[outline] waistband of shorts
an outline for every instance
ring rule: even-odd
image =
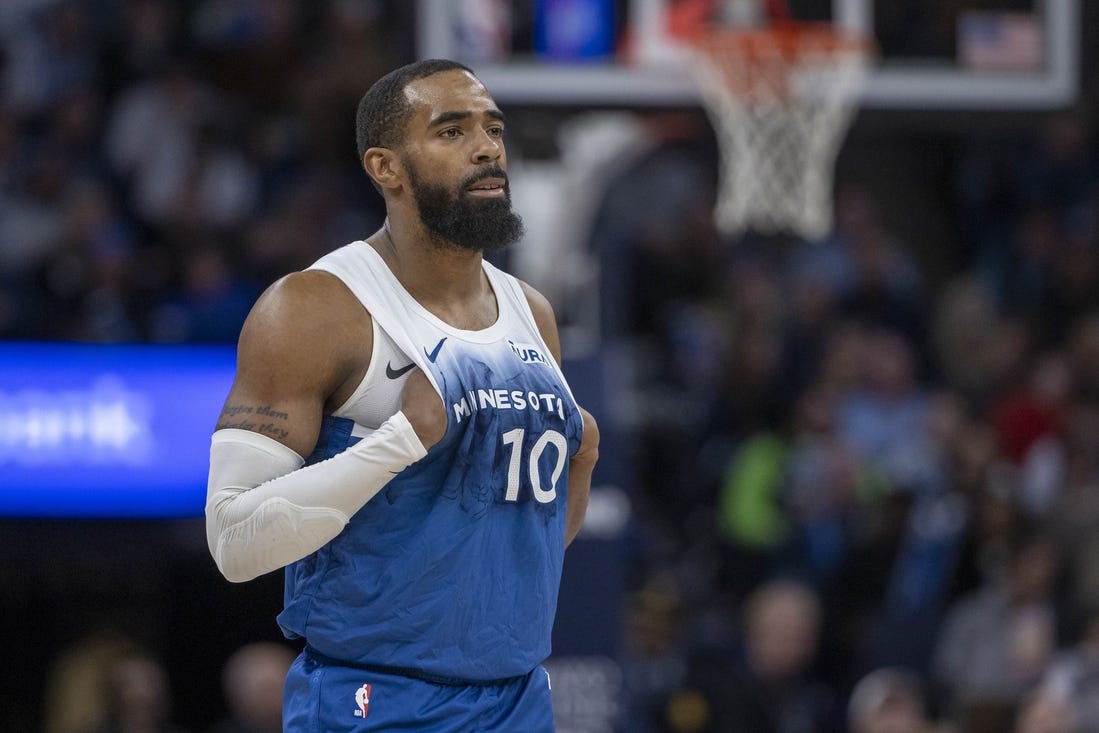
[[[305,645],[303,652],[307,658],[327,666],[341,666],[375,673],[400,676],[445,686],[482,687],[505,685],[520,681],[529,676],[530,672],[520,675],[487,680],[471,680],[434,674],[414,668],[396,666],[360,663],[331,657],[321,653],[309,645]]]

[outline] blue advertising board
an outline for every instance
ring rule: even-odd
[[[0,343],[0,517],[187,517],[203,515],[210,435],[230,386],[235,366],[235,349],[231,346],[106,345],[57,343]]]

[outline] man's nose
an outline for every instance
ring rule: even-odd
[[[481,163],[489,162],[497,160],[501,157],[504,149],[502,139],[491,134],[487,131],[481,131],[478,136],[477,142],[474,152],[474,158],[476,162]]]

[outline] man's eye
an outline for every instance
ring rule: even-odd
[[[443,130],[440,134],[444,137],[449,137],[451,138],[459,136],[461,134],[459,128],[448,128]]]
[[[493,127],[488,129],[489,134],[495,137],[502,137],[504,134],[504,129],[501,127]]]

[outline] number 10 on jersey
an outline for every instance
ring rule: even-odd
[[[557,484],[564,469],[567,456],[567,439],[563,434],[555,430],[545,430],[531,446],[527,461],[527,474],[531,490],[536,501],[544,505],[555,501]],[[502,439],[504,446],[510,449],[507,487],[504,500],[512,502],[518,501],[520,487],[524,440],[526,431],[524,428],[515,428],[503,434]],[[556,461],[550,477],[548,488],[542,488],[542,477],[539,464],[543,453],[550,444],[556,449]]]

